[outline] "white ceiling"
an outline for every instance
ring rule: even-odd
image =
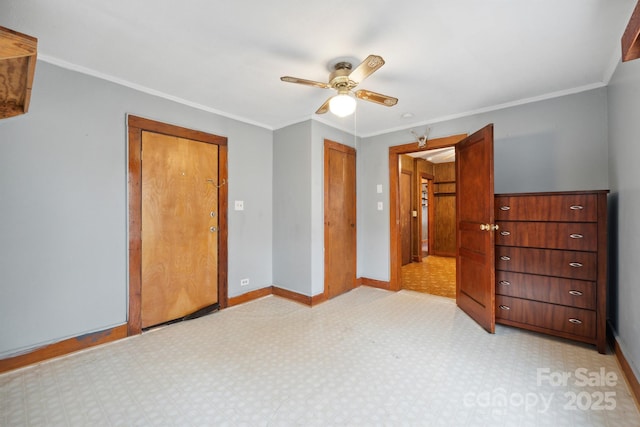
[[[447,148],[433,149],[431,150],[407,153],[408,156],[416,158],[421,158],[427,160],[432,163],[447,163],[455,161],[455,149],[452,147],[445,147]]]
[[[245,0],[223,1],[201,0],[58,0],[1,0],[0,5],[0,25],[38,37],[40,59],[99,76],[274,130],[312,117],[336,127],[365,136],[414,127],[421,133],[427,123],[606,85],[620,55],[620,39],[637,0],[325,0],[317,3],[294,0]],[[357,87],[400,98],[395,108],[359,101],[356,116],[343,119],[327,114],[315,117],[314,112],[334,91],[281,82],[280,76],[287,75],[325,82],[328,78],[327,64],[339,57],[365,58],[369,54],[381,55],[387,63]]]

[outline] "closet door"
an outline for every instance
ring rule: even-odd
[[[330,141],[325,140],[324,155],[324,175],[325,255],[325,293],[328,299],[334,297],[355,288],[356,283],[356,169],[355,150],[350,147]]]

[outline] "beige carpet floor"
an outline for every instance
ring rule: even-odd
[[[396,293],[363,286],[312,308],[273,295],[196,319],[160,328],[139,335],[62,358],[0,375],[0,426],[424,426],[510,426],[527,427],[600,426],[640,426],[640,416],[613,355],[601,355],[593,347],[498,325],[495,334],[488,334],[458,308],[451,299],[405,290]],[[607,378],[606,383],[583,384],[581,377],[588,374]],[[568,375],[568,381],[555,381]]]

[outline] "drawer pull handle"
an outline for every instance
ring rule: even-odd
[[[580,210],[584,209],[583,206],[579,205],[574,205],[569,207],[571,208],[569,209],[574,210]]]
[[[502,231],[499,233],[503,236],[509,236],[511,233],[508,231]]]
[[[581,296],[584,294],[580,291],[574,290],[569,290],[568,293],[574,296]]]
[[[506,211],[510,210],[510,206],[508,206],[504,205],[506,206],[502,206],[501,205],[500,210],[505,211]]]
[[[573,233],[575,234],[570,234],[570,238],[575,239],[580,239],[584,237],[582,234],[581,234]]]
[[[510,307],[506,305],[499,305],[499,308],[502,310],[510,310]]]
[[[509,261],[512,259],[508,256],[502,256],[499,258],[503,261]]]
[[[584,323],[580,320],[575,318],[570,318],[569,321],[570,322],[577,325]]]
[[[507,286],[511,285],[511,283],[509,281],[503,280],[499,282],[500,285]]]
[[[569,263],[570,266],[575,268],[579,268],[583,266],[583,264],[578,262],[573,262]]]

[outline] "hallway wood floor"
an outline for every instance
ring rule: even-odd
[[[451,298],[455,298],[456,294],[456,261],[455,257],[426,256],[421,263],[414,262],[401,267],[401,288]]]

